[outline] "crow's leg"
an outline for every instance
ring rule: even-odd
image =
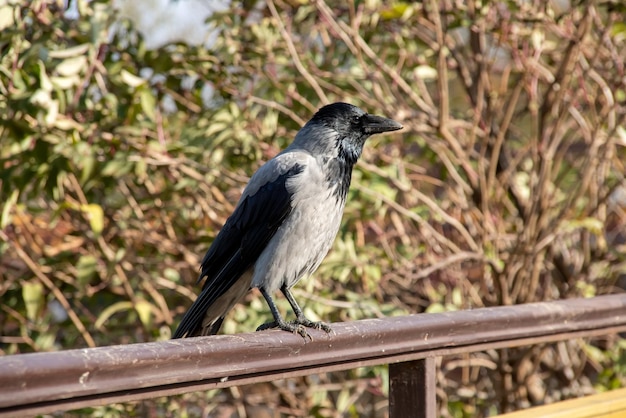
[[[307,327],[316,329],[320,329],[328,333],[332,332],[331,327],[327,323],[321,322],[315,322],[310,320],[306,317],[287,286],[284,284],[280,291],[283,293],[290,304],[296,316],[296,320],[291,322],[291,323]]]
[[[266,329],[277,328],[294,333],[297,333],[305,339],[307,338],[312,339],[306,330],[305,325],[297,322],[286,322],[283,318],[271,296],[265,289],[259,288],[267,303],[274,318],[274,321],[260,325],[257,329],[257,331],[268,330]]]

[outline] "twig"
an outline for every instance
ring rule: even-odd
[[[11,242],[13,247],[20,258],[42,283],[53,293],[55,297],[61,304],[89,347],[95,347],[96,345],[94,340],[77,315],[66,298],[61,291],[42,271],[39,265],[32,260],[17,241],[10,240],[4,231],[0,230],[0,239],[6,242]]]
[[[294,112],[290,109],[274,101],[264,99],[254,96],[249,96],[248,99],[253,102],[281,112],[289,117],[299,125],[302,126],[307,122],[301,118]]]
[[[325,94],[315,79],[303,65],[300,60],[298,52],[294,45],[292,38],[285,28],[281,18],[277,10],[273,0],[268,0],[267,3],[271,13],[277,23],[282,36],[285,41],[296,68],[299,72],[307,81],[312,88],[313,88],[323,104],[327,104],[330,103]]]

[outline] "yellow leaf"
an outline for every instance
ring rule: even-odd
[[[438,73],[436,69],[430,66],[426,65],[420,65],[415,68],[414,72],[417,77],[423,80],[434,80],[438,77]]]
[[[133,306],[132,302],[128,301],[121,301],[123,302],[118,302],[108,307],[104,310],[102,312],[97,319],[94,325],[96,329],[101,329],[102,326],[111,316],[120,311],[127,310],[132,310]]]
[[[7,28],[13,27],[15,23],[13,6],[7,4],[3,4],[0,8],[0,32]]]
[[[66,90],[79,85],[81,81],[79,76],[73,75],[74,76],[62,77],[58,76],[54,76],[50,77],[50,79],[54,87],[62,90]]]
[[[89,204],[85,205],[81,205],[81,211],[86,214],[90,224],[92,230],[96,235],[100,235],[103,229],[104,225],[104,215],[103,210],[101,206],[97,204]]]
[[[386,9],[381,12],[381,17],[386,20],[398,19],[402,18],[407,12],[411,13],[411,9],[408,2],[397,2],[391,7]]]
[[[144,300],[138,300],[134,307],[137,312],[140,320],[144,326],[149,326],[151,323],[151,319],[152,305],[148,302]]]
[[[59,75],[68,77],[79,74],[86,70],[87,64],[87,56],[76,56],[65,60],[56,66],[56,71]]]
[[[54,121],[53,125],[59,129],[67,131],[71,130],[75,130],[82,133],[84,127],[80,124],[72,119],[69,118],[64,115],[58,115]]]
[[[19,193],[19,189],[14,189],[11,194],[5,202],[5,204],[2,210],[2,213],[0,217],[0,229],[4,229],[7,226],[12,223],[12,217],[11,212],[18,199]]]
[[[63,50],[49,51],[47,55],[51,58],[63,59],[71,57],[80,56],[84,55],[89,49],[90,44],[87,43],[68,48]]]
[[[147,82],[146,81],[146,80],[132,74],[126,70],[122,70],[120,74],[123,82],[132,87],[137,87]]]

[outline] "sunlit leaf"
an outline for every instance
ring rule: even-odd
[[[562,223],[562,230],[568,232],[573,231],[579,229],[585,229],[597,235],[601,235],[603,230],[604,224],[600,219],[589,217],[585,217],[587,218],[570,220]]]
[[[439,313],[446,312],[447,310],[443,304],[439,303],[431,303],[426,310],[427,313]]]
[[[430,66],[425,65],[421,65],[416,67],[414,71],[416,76],[417,77],[423,80],[434,80],[438,77],[438,73],[436,69]]]
[[[104,212],[101,206],[97,204],[88,204],[84,205],[81,205],[80,209],[86,214],[90,225],[92,230],[96,235],[100,235],[104,227]]]
[[[392,6],[383,10],[380,14],[383,19],[398,19],[402,17],[407,11],[411,10],[409,3],[405,2],[398,1],[392,2]]]
[[[165,278],[171,281],[175,282],[179,282],[180,280],[180,274],[178,270],[169,267],[164,269],[163,273]]]
[[[140,77],[134,75],[124,69],[120,73],[121,78],[124,83],[130,86],[135,88],[146,83],[146,80]]]
[[[13,27],[15,23],[14,15],[15,11],[13,7],[9,4],[4,3],[0,8],[0,32],[7,28]]]
[[[42,61],[38,61],[39,69],[39,74],[40,90],[50,93],[52,91],[53,87],[51,80],[46,71],[46,67]]]
[[[26,309],[27,318],[31,321],[36,321],[44,304],[44,286],[38,281],[26,281],[22,283],[22,296]]]
[[[12,222],[12,218],[11,213],[17,201],[19,194],[19,190],[15,188],[11,193],[8,199],[4,203],[0,219],[0,229],[3,230]]]
[[[65,115],[60,115],[54,119],[53,124],[55,127],[65,131],[75,130],[81,133],[85,127],[74,120],[64,116]]]
[[[90,48],[90,44],[85,43],[85,44],[78,45],[66,48],[67,49],[51,50],[48,52],[48,56],[51,58],[63,59],[80,56],[84,55]]]
[[[120,301],[109,306],[100,313],[95,322],[93,326],[97,329],[101,329],[106,321],[110,320],[110,317],[119,312],[133,310],[134,307],[131,301]]]
[[[34,104],[41,107],[45,108],[49,107],[52,101],[51,95],[48,91],[41,89],[39,89],[31,96],[30,101]]]
[[[152,323],[151,319],[152,317],[152,313],[153,307],[150,303],[143,299],[139,299],[135,305],[135,309],[137,312],[140,320],[145,327],[149,327]]]
[[[51,76],[50,79],[51,82],[54,87],[61,90],[66,90],[70,89],[79,85],[81,81],[79,75],[71,75],[69,76]]]
[[[60,76],[68,77],[76,75],[85,71],[87,66],[87,57],[82,55],[66,59],[55,67],[56,71]]]

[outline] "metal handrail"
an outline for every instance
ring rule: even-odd
[[[395,378],[404,370],[396,365],[401,362],[415,366],[415,361],[439,356],[621,332],[626,330],[626,294],[577,299],[432,314],[422,314],[333,324],[334,334],[311,330],[313,341],[305,341],[299,336],[280,331],[268,331],[245,334],[212,336],[157,342],[70,350],[57,352],[25,354],[0,357],[0,416],[41,413],[190,392],[354,368],[371,365],[396,364],[390,370],[390,380],[401,388],[404,380]],[[420,393],[421,408],[432,407],[435,395],[432,386],[434,362],[424,362],[426,368],[418,386],[432,393]],[[405,401],[395,396],[392,383],[389,403],[406,408]]]

